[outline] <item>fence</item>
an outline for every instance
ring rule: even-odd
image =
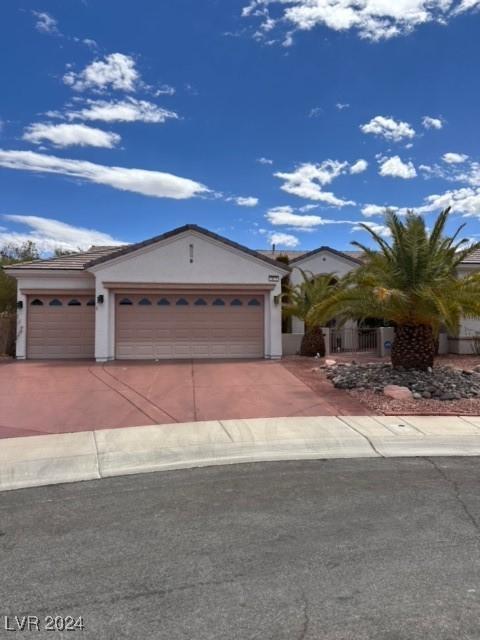
[[[14,355],[15,349],[16,327],[16,318],[15,314],[9,313],[0,314],[0,355]]]
[[[377,329],[371,329],[346,328],[338,330],[330,329],[330,354],[338,353],[355,352],[377,352]]]

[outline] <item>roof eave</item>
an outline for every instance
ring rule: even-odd
[[[94,267],[101,265],[162,241],[172,238],[188,231],[195,232],[242,252],[257,260],[267,263],[288,275],[291,270],[287,265],[271,258],[262,255],[251,249],[208,230],[197,225],[187,224],[160,235],[132,245],[128,245],[124,248],[109,255],[101,257],[86,263],[84,269],[89,270]]]
[[[327,246],[323,246],[311,251],[291,260],[290,263],[291,264],[297,263],[309,258],[322,252],[323,251],[328,252],[332,254],[342,258],[348,261],[359,265],[363,264],[361,260],[348,255],[344,253]]]

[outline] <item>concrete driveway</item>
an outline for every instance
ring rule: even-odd
[[[187,361],[169,362],[116,362],[103,365],[92,362],[77,362],[53,361],[5,362],[0,364],[0,437],[8,437],[154,424],[159,424],[217,419],[327,415],[361,415],[367,413],[366,408],[349,397],[345,392],[333,389],[330,384],[324,393],[312,390],[279,362],[262,360],[250,361]]]

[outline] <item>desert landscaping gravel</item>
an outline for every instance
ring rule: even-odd
[[[480,356],[438,356],[430,379],[420,371],[411,376],[410,383],[401,371],[396,374],[382,385],[378,382],[376,391],[360,384],[360,388],[344,389],[344,393],[354,398],[369,408],[372,414],[397,415],[480,415],[480,396],[471,395],[480,385],[480,373],[474,371],[475,367],[480,367]],[[350,369],[356,365],[368,365],[371,370],[385,366],[385,372],[392,369],[388,366],[390,358],[381,358],[368,354],[337,354],[329,356],[325,359],[306,358],[295,356],[287,358],[288,368],[315,389],[315,379],[332,382],[330,378],[337,370]],[[419,382],[419,387],[433,380],[440,381],[440,386],[445,386],[444,399],[424,397],[419,389],[411,390],[417,396],[409,400],[397,400],[383,395],[383,389],[388,383],[410,388]],[[335,360],[333,367],[325,367],[325,360]],[[349,367],[337,367],[341,363],[352,366]],[[432,391],[428,392],[426,387],[424,393],[433,395]],[[456,389],[447,388],[456,385]],[[462,397],[462,390],[464,395],[472,397]]]

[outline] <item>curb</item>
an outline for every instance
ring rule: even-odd
[[[480,456],[480,417],[412,416],[320,416],[309,417],[252,419],[171,424],[3,439],[0,448],[0,491],[125,475],[185,468],[253,462],[287,460],[380,457],[455,456]]]

